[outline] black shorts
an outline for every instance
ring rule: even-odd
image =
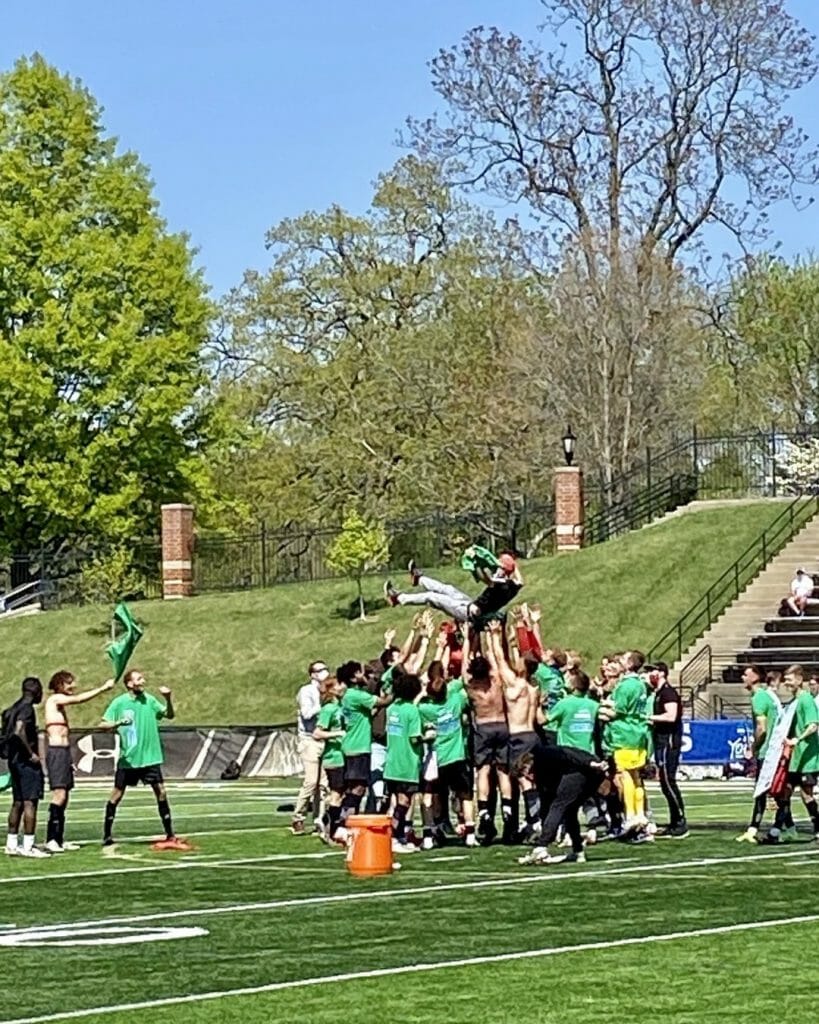
[[[346,785],[365,785],[369,783],[371,770],[371,757],[369,753],[361,754],[345,755],[344,774],[344,780]]]
[[[140,783],[151,786],[163,783],[163,776],[160,764],[138,768],[122,767],[117,767],[115,774],[114,785],[116,789],[121,790],[138,785]]]
[[[464,759],[445,765],[439,765],[437,787],[442,790],[446,788],[459,799],[471,799],[473,794],[473,773],[470,765]]]
[[[533,731],[528,731],[509,735],[509,760],[510,768],[514,768],[515,763],[517,759],[524,755],[532,752],[540,744],[540,739],[537,733]]]
[[[496,766],[504,771],[508,770],[509,760],[509,735],[508,728],[505,722],[493,722],[489,723],[475,723],[473,728],[474,738],[474,764],[477,769],[490,765]]]
[[[394,780],[389,779],[385,780],[389,794],[393,796],[413,796],[419,792],[420,787],[418,783],[413,783],[400,780]]]
[[[330,767],[325,768],[329,790],[336,792],[343,792],[345,787],[345,768],[342,766]]]
[[[70,747],[49,747],[46,754],[46,766],[50,790],[70,790],[74,788],[74,773]]]
[[[807,773],[789,772],[787,776],[788,784],[793,787],[812,786],[816,786],[817,782],[817,773]]]
[[[14,802],[35,801],[41,800],[44,795],[44,775],[41,765],[20,761],[10,761],[8,765],[11,780],[12,798]]]

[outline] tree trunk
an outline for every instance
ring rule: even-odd
[[[361,581],[361,576],[356,578],[360,616],[360,621],[366,621],[366,613]]]

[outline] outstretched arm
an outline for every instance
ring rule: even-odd
[[[56,695],[56,703],[61,706],[76,705],[87,702],[99,695],[113,688],[115,684],[113,679],[108,679],[107,681],[94,689],[77,694],[69,695]]]
[[[487,636],[486,655],[491,667],[497,674],[504,686],[515,685],[518,681],[516,674],[509,665],[503,653],[501,641],[501,626],[499,622],[493,621],[488,624],[486,632]]]
[[[427,608],[418,618],[418,644],[412,654],[408,657],[404,666],[407,672],[414,675],[420,673],[425,660],[434,626],[434,621],[431,613]]]

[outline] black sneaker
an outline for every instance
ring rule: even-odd
[[[398,603],[398,599],[399,593],[393,585],[392,581],[388,580],[384,585],[384,594],[386,599],[391,606],[396,606]]]
[[[655,838],[660,839],[683,839],[690,835],[686,822],[682,822],[673,826],[669,825],[658,828],[655,834]]]
[[[486,815],[480,817],[476,829],[476,834],[479,844],[483,846],[489,846],[497,836],[497,829],[493,821]]]
[[[413,586],[417,586],[420,580],[421,572],[415,560],[410,558],[407,568]]]
[[[757,837],[757,843],[760,845],[780,845],[780,834],[770,832],[763,837]]]

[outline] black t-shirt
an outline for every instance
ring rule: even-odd
[[[484,590],[475,600],[475,604],[479,610],[479,615],[483,616],[492,614],[499,611],[515,598],[521,589],[521,585],[510,579],[489,585]]]
[[[658,722],[652,723],[655,737],[670,738],[681,741],[683,733],[682,718],[682,705],[679,693],[670,683],[666,682],[656,690],[654,701],[654,714],[664,714],[668,705],[673,704],[677,705],[676,717],[674,722]]]
[[[18,721],[23,723],[25,736],[31,750],[36,752],[38,748],[38,734],[34,706],[28,698],[20,698],[8,711],[7,725],[8,731],[8,761],[29,761],[30,755],[21,741],[15,734]]]

